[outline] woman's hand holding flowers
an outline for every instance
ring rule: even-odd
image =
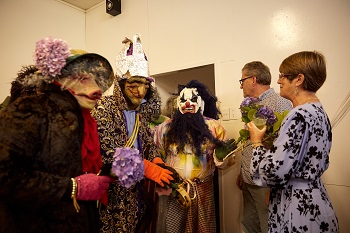
[[[284,118],[288,113],[288,111],[284,111],[282,114],[277,112],[273,112],[273,110],[267,106],[262,105],[258,104],[259,100],[256,98],[248,97],[243,100],[240,106],[242,116],[241,118],[244,123],[246,123],[246,128],[239,131],[240,136],[237,140],[237,145],[240,141],[243,145],[236,150],[242,149],[248,139],[253,143],[259,142],[268,148],[272,146],[274,140],[277,136],[277,132],[279,129]],[[255,116],[260,116],[266,118],[266,124],[262,130],[261,130],[252,122]]]
[[[252,143],[252,144],[260,142],[261,144],[264,135],[266,131],[267,127],[266,125],[261,129],[260,129],[255,125],[253,121],[246,123],[247,128],[249,131],[250,136],[249,136]]]

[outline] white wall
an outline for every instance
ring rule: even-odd
[[[1,32],[0,41],[0,47],[2,52],[0,54],[0,68],[1,72],[0,91],[0,103],[10,94],[10,84],[16,77],[17,72],[25,65],[30,65],[34,64],[32,56],[35,48],[35,42],[43,38],[50,36],[66,40],[72,48],[85,48],[85,12],[68,6],[59,1],[51,0],[12,0],[10,1],[0,0],[0,28]]]
[[[299,0],[271,1],[244,0],[190,0],[122,0],[122,13],[115,17],[106,14],[104,3],[84,13],[57,1],[39,0],[12,0],[0,2],[0,19],[1,31],[0,44],[2,53],[0,66],[2,73],[0,89],[0,100],[9,94],[10,83],[22,64],[32,64],[32,55],[35,41],[45,36],[50,35],[67,40],[72,47],[86,48],[88,51],[100,53],[108,58],[113,65],[116,54],[120,51],[124,37],[131,37],[136,33],[140,33],[143,45],[150,62],[150,70],[152,74],[157,74],[209,64],[214,64],[216,81],[216,93],[221,102],[221,107],[238,108],[243,97],[238,83],[243,65],[253,60],[260,60],[269,65],[273,76],[273,86],[278,92],[277,78],[279,64],[288,55],[303,50],[318,50],[324,53],[328,62],[328,79],[318,94],[331,119],[349,91],[348,67],[350,62],[350,46],[348,40],[350,36],[350,2],[346,0],[313,0],[305,1]],[[350,177],[347,138],[350,121],[349,113],[333,131],[333,146],[330,157],[331,164],[324,176],[325,183],[339,219],[342,232],[350,229],[349,215]],[[240,164],[236,164],[231,169],[221,172],[222,232],[240,232],[241,195],[234,182]],[[237,132],[243,126],[239,120],[222,121],[231,137],[237,137]]]

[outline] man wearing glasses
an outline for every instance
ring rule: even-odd
[[[242,191],[244,203],[243,217],[242,221],[243,229],[245,233],[259,232],[264,233],[268,233],[268,208],[269,188],[261,187],[255,185],[250,176],[250,165],[253,149],[253,148],[249,139],[242,152],[241,165],[241,169],[236,181],[237,186]],[[282,97],[270,87],[271,81],[271,74],[269,69],[266,65],[259,61],[254,61],[246,64],[242,69],[242,77],[239,81],[240,87],[243,91],[244,98],[249,97],[259,98],[258,104],[268,106],[275,112],[283,113],[284,110],[289,110],[293,107],[290,101]]]

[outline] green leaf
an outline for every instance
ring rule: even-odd
[[[237,145],[244,139],[242,137],[238,137],[237,142],[236,140],[236,145]]]
[[[242,107],[240,108],[242,112],[247,112],[251,109],[250,108],[249,106],[244,106],[246,107]]]
[[[240,136],[241,137],[243,141],[248,139],[250,135],[249,132],[249,130],[243,129],[242,128],[239,132]]]
[[[249,123],[250,121],[250,119],[246,116],[242,116],[241,118],[244,123]]]
[[[283,118],[287,116],[289,112],[289,110],[285,110],[282,114]]]
[[[273,133],[274,133],[279,130],[280,127],[283,120],[288,113],[290,111],[286,110],[281,114],[277,112],[275,112],[276,118],[277,116],[277,120],[276,122],[273,126]]]
[[[257,109],[251,109],[250,111],[249,109],[248,116],[249,120],[252,121],[254,116],[257,111]]]
[[[273,126],[273,132],[276,132],[280,127],[281,123],[283,119],[283,118],[282,114],[281,114],[277,112],[275,112],[275,113],[277,120]]]

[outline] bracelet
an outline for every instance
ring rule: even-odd
[[[258,142],[251,142],[251,144],[254,149],[260,146],[264,146],[263,145],[261,141],[256,141]]]
[[[258,141],[254,142],[251,142],[251,144],[255,144],[262,143],[262,141]]]
[[[73,201],[73,204],[77,212],[78,214],[80,210],[80,207],[77,202],[76,198],[77,190],[78,186],[76,180],[73,178],[71,178],[72,184],[72,190],[71,197]]]

